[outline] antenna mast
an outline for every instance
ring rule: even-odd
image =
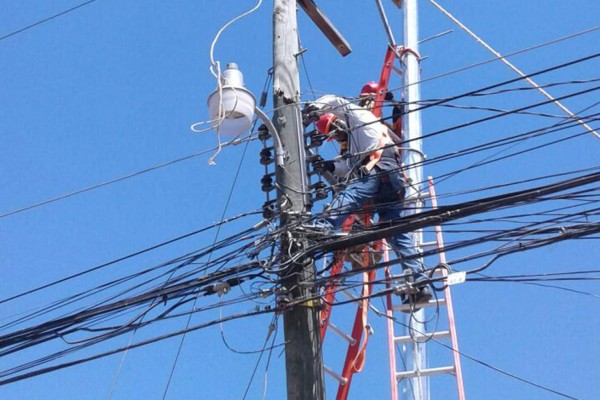
[[[423,177],[422,166],[423,157],[422,148],[422,128],[420,111],[418,111],[420,99],[420,59],[418,45],[418,0],[403,0],[404,36],[404,48],[402,52],[402,60],[405,66],[404,82],[405,88],[405,100],[407,104],[407,112],[404,123],[404,138],[407,142],[409,148],[404,161],[409,168],[407,172],[410,184],[407,191],[408,206],[405,213],[410,214],[419,212],[423,205],[421,198]],[[411,362],[414,370],[421,370],[427,368],[426,343],[414,343]],[[428,378],[423,376],[412,378],[412,384],[414,400],[429,400],[429,391]],[[421,309],[408,318],[408,329],[418,332],[426,332],[424,324],[418,321],[425,321],[425,310]],[[413,244],[419,249],[422,242],[422,230],[413,233]]]

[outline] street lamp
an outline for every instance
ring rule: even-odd
[[[256,101],[252,93],[244,87],[243,76],[236,63],[229,63],[221,76],[221,80],[217,89],[208,96],[208,105],[211,122],[211,127],[219,129],[219,133],[225,136],[230,136],[234,137],[238,136],[246,131],[251,127],[255,114],[264,122],[267,128],[274,138],[276,159],[277,166],[284,166],[284,153],[278,133],[271,120],[260,109],[256,107]]]

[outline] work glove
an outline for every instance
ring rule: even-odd
[[[302,119],[303,125],[305,128],[318,120],[320,116],[318,110],[319,112],[319,107],[312,103],[307,103],[305,107],[302,111]]]
[[[306,103],[305,107],[302,110],[302,114],[307,115],[320,111],[320,110],[322,107],[314,103]]]
[[[394,105],[393,109],[392,110],[392,122],[395,123],[400,119],[404,113],[402,108],[398,105]]]
[[[322,173],[326,171],[332,173],[335,171],[335,165],[334,161],[329,160],[325,160],[320,156],[313,158],[312,165],[314,170],[318,173]]]

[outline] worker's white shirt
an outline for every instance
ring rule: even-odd
[[[387,131],[387,127],[382,123],[370,111],[349,102],[346,99],[332,95],[326,95],[313,102],[324,111],[331,112],[338,118],[346,122],[349,136],[349,153],[352,155],[349,160],[345,169],[341,164],[343,162],[336,162],[336,170],[348,170],[359,166],[364,158],[368,156],[371,151],[377,149],[383,133]]]

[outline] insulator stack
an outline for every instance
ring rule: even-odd
[[[258,138],[262,142],[263,146],[259,154],[260,158],[259,159],[260,164],[264,166],[264,176],[260,179],[261,186],[261,190],[266,193],[266,200],[263,206],[263,217],[267,219],[275,218],[278,214],[278,207],[276,199],[270,199],[270,193],[276,188],[275,181],[275,171],[269,171],[269,166],[274,163],[274,147],[267,142],[272,139],[272,135],[265,124],[261,124],[258,128],[257,132]]]

